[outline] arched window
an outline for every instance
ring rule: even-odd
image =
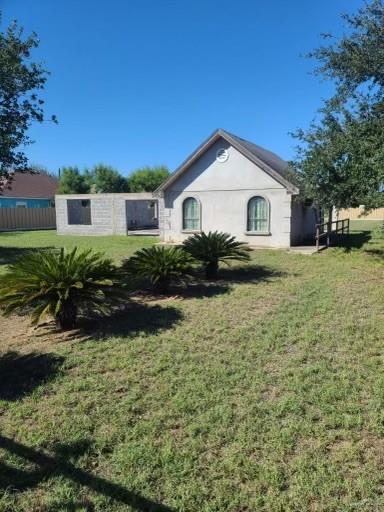
[[[269,231],[269,205],[268,201],[264,198],[260,196],[255,196],[250,199],[248,203],[247,216],[247,231],[251,232],[255,232],[266,233]]]
[[[194,197],[189,197],[184,200],[183,205],[183,230],[191,231],[195,231],[200,230],[200,206],[198,201]]]

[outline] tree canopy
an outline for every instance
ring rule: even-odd
[[[91,184],[91,191],[97,193],[128,192],[128,186],[127,181],[117,170],[110,166],[102,164],[97,164],[90,172],[88,178]]]
[[[0,177],[8,176],[9,172],[15,170],[24,171],[28,166],[27,158],[23,150],[23,146],[33,143],[27,133],[33,122],[44,122],[43,106],[44,102],[38,94],[44,87],[48,74],[41,64],[31,61],[31,51],[38,46],[39,42],[36,33],[24,38],[23,30],[14,21],[4,32],[0,32]],[[56,121],[55,115],[50,120]]]
[[[152,167],[148,166],[135,170],[128,178],[128,187],[130,192],[151,192],[157,189],[161,184],[170,174],[169,169],[164,165]]]
[[[374,0],[368,3],[355,14],[342,16],[348,29],[343,37],[335,38],[328,34],[323,36],[328,43],[312,52],[309,56],[316,59],[319,63],[316,73],[322,77],[333,81],[335,85],[335,94],[325,102],[320,110],[320,120],[314,123],[306,130],[298,130],[295,135],[300,141],[296,159],[293,163],[296,179],[305,196],[313,199],[323,207],[347,208],[364,204],[367,209],[384,206],[383,186],[384,182],[384,7],[383,0]]]
[[[59,182],[58,193],[61,194],[73,194],[90,193],[90,184],[87,180],[85,174],[82,174],[78,168],[79,167],[63,167],[61,170]]]

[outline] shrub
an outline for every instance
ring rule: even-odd
[[[119,282],[119,272],[113,265],[111,260],[103,258],[101,253],[94,253],[90,250],[80,252],[75,248],[70,252],[66,252],[63,248],[59,251],[41,251],[27,254],[8,267],[9,271],[0,278],[0,304],[6,314],[29,312],[33,323],[37,324],[48,315],[52,315],[60,329],[69,329],[74,327],[79,314],[85,315],[92,314],[106,315],[110,312],[113,305],[125,296]]]
[[[218,273],[219,262],[228,263],[228,260],[248,261],[250,258],[249,253],[250,249],[245,242],[236,241],[234,237],[227,233],[215,231],[216,232],[202,233],[194,234],[184,241],[183,246],[186,252],[190,254],[195,259],[200,261],[204,264],[206,277],[208,279],[217,279]]]
[[[190,271],[192,263],[192,257],[179,247],[152,246],[138,251],[130,258],[123,263],[123,268],[128,275],[134,277],[148,279],[156,293],[166,293],[172,281],[180,280],[183,275],[187,275]]]

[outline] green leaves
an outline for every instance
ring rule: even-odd
[[[66,252],[63,248],[59,251],[39,251],[28,254],[9,266],[9,271],[4,275],[0,276],[0,305],[6,314],[30,312],[33,323],[39,323],[48,315],[53,316],[60,327],[65,328],[72,327],[75,323],[78,315],[105,314],[119,301],[124,300],[125,296],[121,286],[121,274],[109,259],[105,259],[100,253],[94,253],[90,250],[80,252],[75,248],[70,252]]]
[[[301,141],[293,168],[300,187],[305,196],[314,200],[323,207],[349,208],[364,204],[367,209],[384,206],[384,195],[382,191],[384,180],[384,68],[383,64],[384,10],[383,0],[373,0],[358,11],[356,15],[343,16],[349,28],[341,38],[332,38],[332,43],[322,47],[309,54],[320,62],[317,73],[335,83],[335,94],[325,102],[320,110],[321,115],[319,123],[310,125],[308,131],[300,130],[294,135]]]
[[[156,190],[166,179],[169,175],[169,169],[165,166],[159,166],[151,167],[147,166],[140,169],[135,170],[128,178],[128,187],[130,192],[151,192]]]
[[[178,247],[165,247],[153,246],[138,251],[130,258],[124,262],[123,268],[131,278],[143,278],[149,280],[155,291],[162,293],[166,292],[171,282],[179,280],[190,272],[192,263],[192,259],[190,255]]]
[[[0,34],[0,128],[0,175],[7,176],[10,169],[17,170],[25,170],[27,163],[27,157],[19,147],[29,145],[32,141],[27,135],[27,131],[33,122],[43,122],[44,118],[43,106],[44,102],[38,95],[38,91],[43,90],[48,73],[41,65],[30,61],[30,52],[37,47],[39,42],[35,33],[23,39],[23,31],[15,22],[8,27],[6,31]],[[52,117],[52,121],[56,122],[56,118]]]
[[[183,244],[184,250],[188,253],[195,259],[205,263],[206,277],[214,279],[217,278],[218,264],[222,262],[228,263],[228,260],[248,261],[251,258],[249,254],[250,250],[245,242],[236,241],[235,237],[227,233],[215,231],[216,232],[201,233],[195,234],[185,240]]]

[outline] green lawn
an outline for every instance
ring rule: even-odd
[[[18,257],[27,251],[36,248],[42,248],[65,247],[69,249],[77,246],[83,249],[87,249],[91,248],[98,251],[104,252],[117,261],[132,254],[138,249],[151,244],[155,241],[158,241],[157,237],[129,236],[91,236],[87,237],[77,236],[56,235],[56,231],[47,230],[45,231],[7,232],[0,233],[0,264],[4,264]]]
[[[0,511],[132,511],[235,512],[384,511],[384,294],[384,240],[375,222],[354,222],[354,230],[345,241],[347,248],[333,248],[309,257],[281,251],[254,251],[251,264],[223,271],[224,280],[210,286],[193,288],[178,296],[134,306],[123,320],[106,322],[98,335],[86,340],[40,340],[38,331],[30,332],[26,343],[8,333],[0,347],[0,485],[4,492],[0,500]],[[94,238],[58,237],[52,232],[0,234],[0,255],[3,265],[28,248],[79,245],[102,250],[118,260],[155,239],[116,237]]]

